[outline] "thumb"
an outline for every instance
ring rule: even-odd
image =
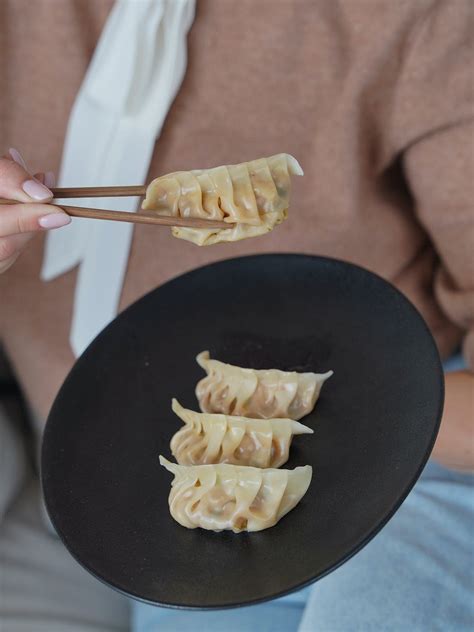
[[[20,154],[16,150],[10,149],[8,155],[0,158],[0,197],[26,203],[31,202],[46,202],[52,199],[53,195],[51,191],[28,173],[26,166]]]

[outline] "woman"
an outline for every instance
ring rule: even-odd
[[[430,327],[444,359],[462,346],[469,370],[450,373],[446,379],[446,407],[433,458],[448,469],[472,470],[473,460],[470,430],[474,359],[474,216],[472,205],[471,5],[468,0],[445,4],[430,0],[401,4],[382,0],[347,2],[284,0],[199,1],[188,41],[188,63],[185,74],[182,50],[175,43],[183,42],[192,21],[192,2],[173,2],[114,3],[110,0],[65,0],[52,6],[48,0],[11,0],[0,5],[0,47],[5,66],[1,99],[0,147],[18,147],[36,169],[29,172],[17,151],[10,151],[0,162],[0,195],[23,203],[0,208],[0,335],[41,431],[54,397],[75,357],[95,332],[118,310],[169,278],[207,262],[254,252],[297,251],[340,257],[372,269],[391,281],[413,301]],[[305,168],[305,177],[294,190],[290,220],[264,238],[200,249],[188,243],[174,241],[166,230],[136,226],[128,258],[129,233],[119,232],[107,241],[97,228],[93,241],[79,231],[67,243],[78,252],[66,252],[60,264],[61,241],[48,238],[48,251],[44,252],[44,239],[32,237],[69,222],[57,207],[48,206],[53,175],[39,169],[58,169],[69,119],[62,171],[78,185],[100,184],[112,173],[124,173],[118,185],[148,169],[148,178],[174,170],[226,164],[284,151],[294,154]],[[435,549],[450,526],[449,515],[466,524],[465,476],[439,468],[420,481],[442,497],[448,484],[450,510],[434,519],[432,507],[424,514],[415,493],[380,536],[357,557],[308,593],[255,608],[223,613],[171,613],[153,609],[136,611],[136,629],[194,629],[199,625],[264,629],[263,621],[272,622],[272,629],[347,629],[348,621],[332,605],[335,599],[354,600],[350,621],[368,630],[371,622],[379,629],[429,629],[432,589],[449,569],[420,563],[416,540],[409,552],[400,532],[412,534],[414,522],[426,538],[423,518],[436,525]],[[112,120],[121,134],[124,112],[133,118],[149,97],[148,86],[161,86],[155,97],[162,113],[142,113],[152,140],[150,164],[132,147],[133,161],[126,155],[130,141],[114,147],[113,156],[121,155],[114,172],[109,160],[100,162],[99,147],[108,148],[103,126]],[[123,81],[131,92],[106,99],[121,81],[106,83],[113,70],[103,63],[147,40],[153,42],[144,53],[151,55],[159,42],[158,64],[166,60],[171,73],[157,74],[154,82],[134,82],[135,73],[156,69],[139,55],[140,64],[128,75],[124,56]],[[448,626],[462,625],[467,606],[463,593],[470,576],[455,551],[466,551],[466,533],[461,527],[448,553],[456,556],[457,574],[449,576],[449,591],[438,601],[438,618]],[[123,267],[123,278],[110,277],[119,293],[105,297],[94,319],[86,319],[100,290],[93,256],[111,261],[106,246],[123,245],[113,256]],[[363,590],[351,593],[352,575],[369,576],[375,562],[382,575],[370,600],[383,599],[378,608],[365,606]],[[396,560],[410,569],[396,592],[387,587]],[[87,135],[88,124],[98,130],[92,144],[81,151],[77,128]],[[71,109],[99,38],[101,54],[96,56],[70,118]],[[419,613],[399,605],[416,592]],[[390,564],[381,564],[377,543],[389,552]],[[415,591],[412,584],[423,576],[425,589]],[[132,102],[137,89],[144,99]],[[394,610],[401,618],[388,623]]]

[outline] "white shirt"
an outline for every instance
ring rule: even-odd
[[[187,55],[186,38],[194,18],[195,0],[117,0],[105,26],[71,112],[64,147],[59,178],[59,186],[94,186],[142,184],[146,179],[155,144],[172,103],[181,85],[186,69]],[[127,265],[134,224],[75,218],[70,226],[48,233],[41,275],[43,280],[49,281],[79,265],[70,338],[74,353],[78,356],[96,336],[116,315]],[[135,212],[138,200],[131,198],[81,199],[83,205]]]

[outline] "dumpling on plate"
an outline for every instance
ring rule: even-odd
[[[258,531],[271,527],[296,506],[305,494],[310,484],[312,476],[312,466],[297,467],[293,470],[279,469],[263,469],[225,464],[188,466],[173,464],[160,455],[160,463],[174,475],[169,498],[169,506],[172,517],[181,525],[191,529],[199,527],[214,531],[231,530],[235,532],[248,531]]]
[[[173,455],[180,465],[195,465],[225,463],[263,468],[277,468],[287,462],[293,435],[300,434],[312,434],[313,430],[296,421],[289,419],[255,419],[219,414],[199,413],[183,408],[176,399],[172,400],[172,409],[185,425],[173,436],[170,446]]]
[[[208,351],[203,351],[195,358],[208,375],[197,383],[196,394],[200,407],[203,412],[224,414],[266,419],[275,418],[287,418],[298,420],[312,411],[319,396],[323,384],[333,374],[332,370],[324,374],[288,372],[275,369],[259,370],[238,367],[211,359]]]
[[[142,209],[149,211],[156,211],[160,215],[218,220],[233,224],[227,229],[212,229],[173,227],[171,232],[175,237],[187,240],[201,246],[227,241],[235,241],[264,234],[286,219],[289,205],[291,175],[303,175],[303,171],[295,158],[288,154],[282,153],[273,156],[239,164],[198,170],[176,172],[156,178],[148,185]]]

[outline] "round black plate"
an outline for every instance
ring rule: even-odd
[[[48,512],[63,542],[75,558],[96,577],[132,597],[161,605],[203,608],[222,608],[248,604],[280,596],[314,581],[341,564],[366,544],[395,512],[418,477],[430,453],[437,432],[443,404],[443,376],[435,344],[418,312],[397,290],[377,276],[351,264],[323,258],[299,255],[264,255],[229,260],[198,269],[165,284],[130,307],[100,334],[77,362],[57,396],[46,427],[42,455],[42,478]],[[158,464],[158,454],[170,457],[169,438],[182,425],[169,408],[174,395],[186,406],[198,409],[193,387],[204,374],[194,360],[197,353],[208,348],[214,358],[244,366],[318,372],[333,369],[336,373],[325,385],[314,412],[301,421],[315,428],[315,435],[295,438],[287,468],[310,463],[314,469],[311,487],[299,505],[272,529],[251,534],[184,529],[171,518],[167,504],[172,476]]]

